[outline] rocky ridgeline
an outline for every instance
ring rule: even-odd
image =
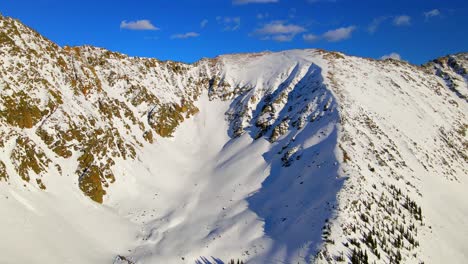
[[[49,171],[54,170],[61,174],[61,159],[76,160],[78,164],[76,172],[81,190],[96,202],[102,202],[106,187],[116,179],[112,168],[115,158],[132,159],[136,158],[136,149],[155,140],[155,133],[162,137],[171,137],[178,125],[198,111],[194,104],[201,92],[209,83],[210,75],[190,65],[174,62],[163,62],[152,59],[133,58],[93,47],[60,47],[13,19],[1,17],[0,22],[0,48],[1,62],[0,105],[1,147],[5,153],[11,152],[7,160],[1,162],[1,179],[5,180],[17,173],[26,182],[36,182],[38,187],[46,190],[46,185],[42,179]],[[7,172],[4,168],[5,163],[12,164],[16,171]]]

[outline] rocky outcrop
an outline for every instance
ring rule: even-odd
[[[0,125],[5,134],[5,139],[10,138],[9,144],[17,144],[10,158],[22,180],[29,181],[32,177],[38,181],[47,173],[49,163],[55,163],[56,168],[61,166],[54,161],[59,157],[77,161],[76,175],[82,192],[97,202],[102,202],[105,190],[115,179],[113,168],[115,158],[132,159],[136,158],[136,149],[158,140],[153,136],[153,132],[162,137],[171,137],[179,124],[194,115],[198,110],[194,103],[209,83],[210,73],[204,62],[198,67],[175,62],[163,62],[153,59],[134,58],[102,49],[87,46],[81,47],[60,47],[14,19],[0,17],[0,53],[2,62],[0,68],[2,78],[0,82]],[[39,138],[27,136],[26,129],[32,130]],[[44,147],[52,150],[54,157],[42,151]],[[46,184],[41,180],[40,186],[43,190]]]

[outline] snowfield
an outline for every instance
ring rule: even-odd
[[[274,53],[236,54],[202,60],[192,65],[131,57],[92,47],[60,48],[14,19],[1,17],[0,33],[7,34],[0,44],[0,206],[4,212],[0,220],[0,263],[128,264],[133,263],[224,263],[232,259],[240,259],[247,263],[350,263],[358,258],[366,263],[465,263],[468,258],[468,168],[467,105],[468,55],[462,54],[441,58],[423,66],[392,60],[378,61],[319,50],[294,50]]]

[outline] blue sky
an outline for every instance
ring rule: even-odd
[[[183,0],[162,1],[94,0],[69,1],[56,0],[0,0],[0,13],[17,18],[60,45],[78,45],[89,44],[132,55],[189,62],[193,62],[203,57],[213,57],[221,54],[242,52],[275,51],[298,48],[319,48],[338,51],[353,55],[376,58],[391,54],[413,63],[420,64],[437,57],[452,53],[468,51],[468,1],[464,0],[202,0],[195,1]]]

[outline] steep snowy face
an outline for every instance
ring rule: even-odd
[[[462,262],[468,258],[466,218],[468,214],[467,189],[467,73],[468,55],[460,54],[439,59],[420,67],[393,60],[377,61],[317,50],[295,50],[275,53],[237,54],[202,60],[192,65],[131,57],[94,47],[59,47],[14,19],[0,17],[0,206],[8,211],[10,217],[0,219],[0,226],[8,239],[0,241],[0,249],[8,263],[216,263],[239,258],[250,263],[328,263],[359,260],[380,263]],[[27,248],[33,255],[21,254],[19,248]],[[30,237],[27,241],[20,240],[18,234]]]
[[[455,263],[462,263],[468,249],[458,243],[465,238],[468,230],[463,227],[468,207],[463,197],[467,184],[467,121],[466,117],[467,109],[466,99],[459,94],[467,89],[467,83],[457,75],[452,75],[456,88],[446,83],[447,79],[435,77],[423,68],[396,61],[373,61],[360,58],[346,57],[332,60],[329,73],[332,89],[338,100],[341,117],[339,147],[343,157],[341,166],[343,174],[349,177],[340,193],[338,215],[331,232],[336,244],[324,245],[324,253],[328,250],[330,259],[339,252],[344,252],[342,245],[347,245],[352,249],[357,244],[364,244],[370,260],[378,262],[402,262],[407,263],[432,262],[439,263],[449,259]],[[466,55],[457,55],[457,64],[466,65]]]

